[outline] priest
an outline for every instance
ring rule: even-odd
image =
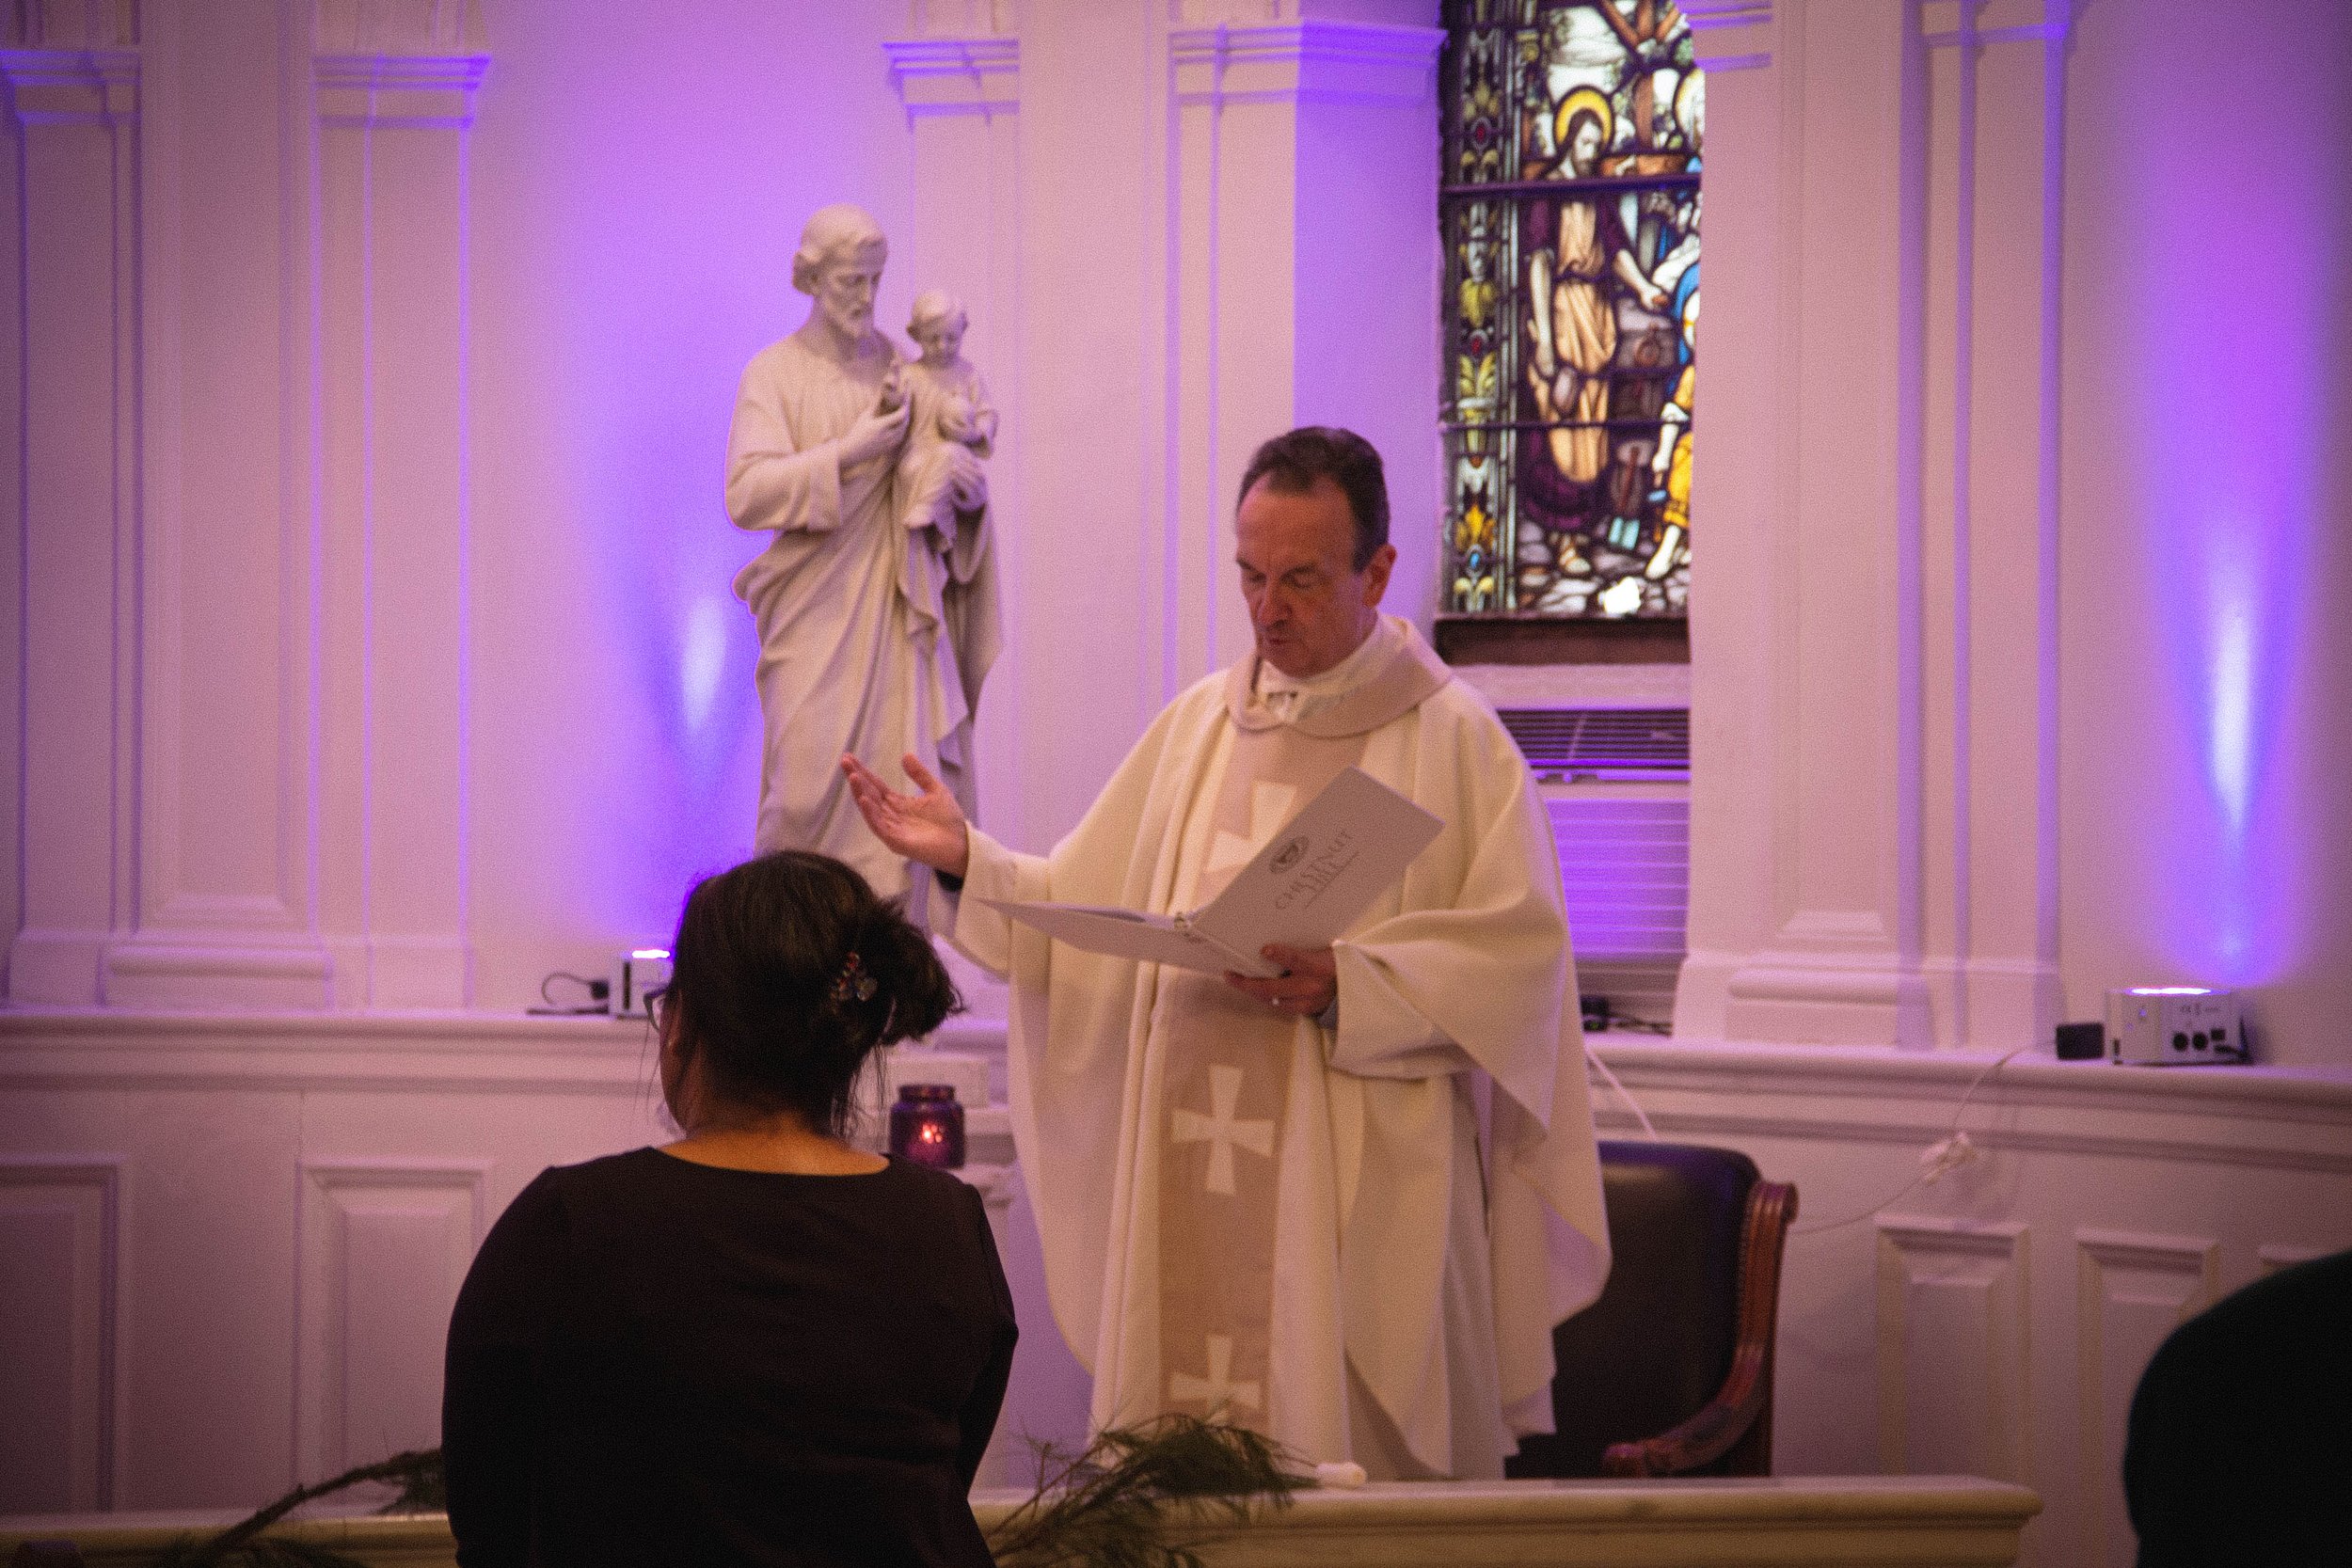
[[[1484,701],[1454,679],[1409,624],[1377,610],[1395,560],[1381,459],[1353,433],[1309,426],[1265,443],[1244,474],[1235,526],[1237,564],[1256,639],[1252,654],[1181,695],[1154,721],[1076,829],[1045,857],[1015,853],[968,824],[950,791],[905,758],[918,795],[894,791],[854,756],[842,759],[857,806],[884,845],[936,870],[949,894],[932,914],[969,958],[1011,981],[1010,1085],[1016,1141],[1038,1218],[1057,1324],[1091,1374],[1098,1428],[1175,1410],[1248,1424],[1315,1461],[1356,1461],[1376,1479],[1498,1477],[1518,1435],[1550,1429],[1551,1326],[1598,1295],[1609,1249],[1557,863],[1547,817],[1515,746]],[[1053,899],[1175,913],[1206,904],[1292,815],[1348,766],[1358,766],[1440,818],[1442,833],[1329,949],[1268,948],[1281,977],[1214,976],[1080,951],[1008,919],[983,899]]]

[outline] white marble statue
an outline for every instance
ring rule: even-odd
[[[957,515],[984,512],[989,498],[980,461],[992,456],[998,420],[982,376],[960,352],[969,320],[959,300],[936,289],[916,296],[907,331],[920,351],[920,358],[905,371],[913,415],[899,466],[903,512],[910,527],[932,527],[945,536],[953,531]]]
[[[916,295],[907,331],[921,354],[903,372],[911,418],[897,473],[899,514],[908,539],[904,593],[921,613],[944,625],[966,679],[965,706],[977,710],[980,681],[999,646],[1000,611],[996,594],[988,486],[981,461],[992,455],[999,420],[978,370],[960,353],[969,318],[955,297],[934,289]],[[969,799],[969,761],[959,798]]]
[[[735,578],[735,592],[754,612],[762,647],[755,674],[766,726],[755,847],[817,849],[849,862],[884,895],[910,890],[909,867],[865,832],[838,764],[845,752],[897,779],[902,753],[914,752],[969,803],[973,796],[971,716],[998,641],[992,553],[986,547],[984,505],[966,521],[908,515],[904,481],[910,425],[929,397],[894,344],[873,327],[874,294],[888,254],[885,237],[871,216],[852,205],[830,205],[810,217],[792,262],[792,284],[814,301],[803,326],[755,355],[742,375],[728,444],[723,499],[738,528],[773,533],[772,542]],[[958,442],[977,484],[978,460]]]

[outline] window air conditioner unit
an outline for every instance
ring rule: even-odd
[[[1613,1014],[1661,1025],[1670,1024],[1677,979],[1685,952],[1689,885],[1689,671],[1686,665],[1468,666],[1455,673],[1487,696],[1530,764],[1549,815],[1558,849],[1581,992],[1607,997]]]

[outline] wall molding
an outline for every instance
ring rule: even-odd
[[[305,255],[310,351],[302,366],[316,483],[302,499],[308,537],[308,655],[315,673],[304,719],[311,765],[319,929],[331,968],[321,1006],[340,1009],[464,1007],[472,991],[468,932],[470,490],[469,132],[489,61],[472,0],[316,0],[312,27],[310,148],[318,213]]]
[[[2030,1473],[2028,1227],[2020,1221],[1992,1223],[1882,1215],[1878,1222],[1878,1391],[1881,1462],[1888,1474],[1968,1473],[2024,1483]]]
[[[0,79],[7,83],[10,107],[18,122],[24,126],[113,125],[136,116],[141,62],[135,49],[0,49]]]
[[[990,36],[886,40],[882,45],[891,74],[911,122],[923,116],[971,114],[985,116],[1013,110],[1018,104],[1020,49],[1016,38]]]
[[[11,1342],[8,1356],[25,1367],[64,1364],[68,1402],[63,1411],[38,1411],[20,1400],[0,1401],[0,1423],[63,1418],[40,1446],[65,1456],[66,1497],[46,1500],[78,1512],[112,1508],[119,1460],[119,1358],[121,1246],[120,1199],[124,1161],[119,1156],[63,1154],[0,1154],[0,1229],[14,1224],[62,1226],[68,1273],[12,1281],[11,1292],[44,1284],[58,1291],[69,1339],[63,1345]],[[33,1434],[22,1429],[11,1434],[11,1448]]]
[[[82,1005],[99,1000],[104,950],[135,925],[139,879],[139,744],[141,578],[148,567],[142,518],[147,241],[143,183],[151,155],[138,16],[134,5],[28,0],[0,24],[13,48],[0,49],[7,108],[18,124],[20,294],[7,303],[21,321],[24,388],[40,390],[20,407],[23,574],[17,605],[23,648],[18,839],[22,902],[7,975],[10,999]]]
[[[2052,42],[2065,38],[2072,25],[2073,0],[1919,0],[1922,44],[1931,49],[2024,41]]]
[[[1173,29],[1168,36],[1168,60],[1178,103],[1310,103],[1419,104],[1434,96],[1434,73],[1443,30],[1311,20],[1267,25],[1223,25]]]
[[[2257,1262],[2260,1273],[2265,1275],[2329,1255],[2327,1249],[2300,1244],[2265,1243],[2257,1247]]]
[[[472,124],[476,96],[486,76],[491,59],[485,55],[320,55],[313,57],[319,119],[323,125],[465,129]]]
[[[1622,1044],[1604,1037],[1591,1047],[1641,1101],[1661,1132],[1670,1136],[1783,1138],[1864,1146],[1923,1145],[1947,1135],[1963,1099],[1969,1103],[1963,1122],[1972,1140],[1984,1149],[2074,1153],[2335,1174],[2352,1173],[2352,1070],[2260,1068],[2222,1069],[2121,1069],[2103,1062],[2063,1062],[2040,1054],[2017,1057],[1991,1071],[1999,1058],[1989,1053],[1741,1044]],[[1595,1120],[1609,1135],[1624,1135],[1638,1125],[1608,1085],[1594,1085]]]
[[[326,953],[313,942],[297,940],[279,945],[242,942],[205,944],[189,942],[185,930],[154,937],[135,936],[108,947],[102,967],[102,1000],[109,1006],[151,1007],[191,1004],[228,1010],[275,1006],[315,1007],[327,990],[330,967]]]
[[[439,1350],[454,1297],[487,1225],[487,1183],[496,1162],[488,1159],[457,1162],[386,1158],[303,1163],[296,1247],[300,1286],[296,1303],[295,1430],[303,1474],[331,1474],[408,1447],[429,1447],[437,1432]]]
[[[2086,1562],[2129,1561],[2134,1538],[2119,1483],[2130,1404],[2141,1372],[2170,1330],[2217,1300],[2221,1292],[2221,1244],[2217,1239],[2084,1228],[2075,1231],[2077,1406],[2080,1447],[2078,1476],[2093,1494],[2083,1498],[2090,1540],[2079,1560]]]
[[[1772,63],[1773,0],[1682,0],[1680,8],[1691,26],[1696,58],[1702,70],[1713,73],[1759,69]]]

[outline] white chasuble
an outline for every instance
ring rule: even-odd
[[[1157,719],[1077,829],[1046,858],[1014,854],[975,829],[964,894],[934,911],[961,950],[1012,983],[1009,1061],[1016,1141],[1037,1214],[1057,1323],[1091,1373],[1098,1427],[1184,1410],[1255,1427],[1315,1461],[1355,1459],[1376,1477],[1496,1475],[1518,1434],[1549,1427],[1550,1325],[1597,1296],[1608,1259],[1573,978],[1549,827],[1517,749],[1480,698],[1460,686],[1406,623],[1386,617],[1359,657],[1297,692],[1260,694],[1255,658],[1191,689]],[[1209,899],[1277,828],[1348,765],[1357,765],[1440,817],[1442,832],[1333,947],[1340,975],[1337,1029],[1277,1013],[1216,977],[1084,953],[1003,919],[979,898],[1049,898],[1176,912]]]
[[[1277,1258],[1330,1249],[1331,1232],[1311,1193],[1284,1193],[1280,1174],[1323,1166],[1328,1157],[1285,1160],[1285,1147],[1320,1137],[1328,1118],[1320,1050],[1303,1047],[1296,1022],[1210,974],[1165,969],[1143,1046],[1142,1081],[1159,1086],[1165,1109],[1139,1127],[1136,1181],[1133,1225],[1156,1222],[1156,1302],[1131,1301],[1130,1310],[1158,1310],[1158,1368],[1132,1364],[1123,1370],[1129,1387],[1160,1387],[1159,1408],[1219,1417],[1277,1436],[1286,1432],[1329,1452],[1345,1437],[1315,1418],[1344,1411],[1345,1387],[1315,1386],[1337,1375],[1338,1361],[1313,1351],[1331,1337],[1327,1317],[1299,1323],[1300,1292],[1276,1291]],[[1280,724],[1231,734],[1183,835],[1176,871],[1180,908],[1210,902],[1287,819],[1362,754],[1363,736],[1319,738]],[[1309,1284],[1305,1301],[1323,1301],[1329,1293]],[[1136,1364],[1150,1347],[1136,1343],[1130,1350]],[[1278,1320],[1277,1297],[1295,1310]],[[1289,1271],[1323,1278],[1327,1268]]]
[[[837,365],[788,336],[755,355],[742,376],[727,451],[725,503],[738,528],[774,532],[773,542],[737,575],[734,591],[755,614],[761,645],[755,673],[765,727],[755,847],[817,849],[849,863],[885,896],[909,891],[909,867],[873,837],[853,805],[837,761],[847,752],[901,788],[900,754],[913,751],[974,810],[970,717],[996,643],[994,562],[977,518],[953,541],[904,526],[892,453],[843,464],[839,444],[862,414],[875,408],[898,352],[878,334],[856,363]]]

